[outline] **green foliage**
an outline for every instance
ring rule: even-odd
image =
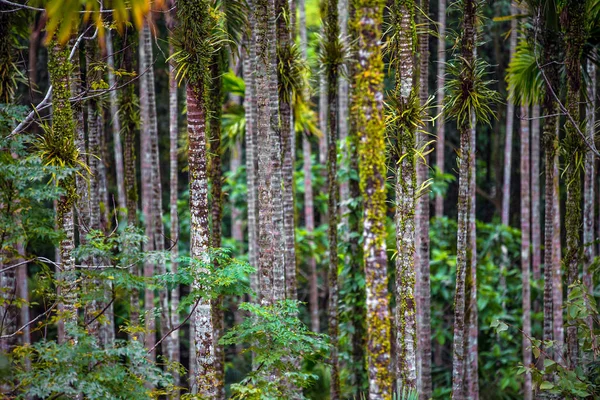
[[[117,340],[108,347],[102,348],[93,336],[89,334],[83,329],[67,324],[70,340],[58,345],[57,341],[45,340],[38,341],[32,345],[16,347],[12,353],[13,363],[12,378],[20,384],[12,389],[17,393],[17,398],[22,399],[34,397],[43,398],[76,398],[81,395],[86,399],[145,399],[158,397],[158,394],[165,393],[165,389],[150,389],[143,383],[148,382],[157,387],[168,388],[173,379],[159,367],[147,358],[147,351],[141,342]],[[0,382],[6,379],[4,383],[13,384],[9,377],[0,378]]]
[[[325,356],[328,350],[328,346],[325,341],[326,336],[313,333],[298,319],[298,301],[284,300],[271,305],[262,306],[257,304],[247,303],[240,304],[239,308],[251,314],[246,320],[225,334],[221,340],[223,345],[245,344],[245,352],[252,352],[256,367],[241,383],[232,385],[233,399],[262,399],[291,398],[293,389],[284,384],[285,380],[299,387],[307,387],[315,379],[314,375],[299,371],[298,360],[305,359],[315,361]],[[280,379],[275,376],[284,376],[288,379]]]
[[[231,251],[226,249],[211,249],[206,257],[196,258],[184,257],[180,258],[177,272],[156,276],[156,282],[171,285],[180,284],[190,286],[191,290],[188,296],[181,299],[180,310],[184,310],[200,299],[214,299],[224,296],[241,296],[250,292],[249,281],[249,275],[255,272],[255,268],[243,261],[235,259],[230,256]]]
[[[487,79],[488,74],[486,71],[488,67],[487,63],[481,60],[475,60],[474,64],[470,64],[460,56],[458,59],[452,61],[447,64],[447,72],[451,78],[446,81],[444,105],[444,113],[448,118],[456,120],[458,126],[471,126],[471,116],[475,115],[477,121],[481,123],[487,124],[491,123],[492,116],[495,116],[490,104],[501,101],[498,92],[490,88],[494,81]],[[465,74],[470,75],[472,79],[469,83],[465,83],[459,78]]]
[[[441,171],[439,167],[435,166],[434,168],[430,170],[430,198],[432,199],[438,196],[445,196],[451,183],[457,180],[456,179],[455,175],[449,173],[445,173]]]
[[[529,41],[521,40],[518,44],[513,57],[507,70],[507,79],[509,95],[515,103],[529,105],[540,103],[543,95],[544,83],[541,73],[537,65],[536,58],[534,53],[533,46]]]

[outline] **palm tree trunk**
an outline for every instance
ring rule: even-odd
[[[438,117],[436,135],[437,133],[436,152],[436,165],[440,173],[444,173],[445,153],[445,124],[443,110],[444,95],[446,56],[446,0],[439,0],[438,11],[438,49],[437,72],[437,111]],[[435,200],[435,215],[437,219],[443,216],[444,203],[444,199],[441,194],[437,194]]]
[[[308,240],[312,243],[312,236],[315,226],[314,208],[312,178],[312,169],[311,144],[306,132],[302,136],[303,174],[304,172],[304,209],[305,227],[308,236]],[[309,268],[309,308],[311,327],[312,332],[320,332],[319,310],[318,275],[317,267],[315,258],[310,254],[306,261]],[[304,61],[307,59],[307,48],[308,44],[307,39],[305,0],[299,0],[298,8],[299,12],[300,47]],[[308,87],[304,94],[305,100],[309,100]]]
[[[507,102],[506,125],[503,171],[502,199],[501,218],[501,223],[508,227],[509,223],[511,172],[514,122],[514,116],[515,106],[510,97]],[[509,60],[512,60],[516,48],[518,35],[517,28],[517,18],[511,19],[511,28],[509,44]],[[511,15],[517,14],[515,2],[511,0]]]
[[[367,365],[369,380],[369,399],[390,399],[392,394],[392,374],[390,373],[391,347],[389,302],[387,284],[387,259],[385,239],[385,227],[386,193],[385,184],[386,174],[383,109],[383,67],[380,43],[383,8],[383,3],[371,0],[358,0],[355,4],[355,14],[353,20],[356,31],[357,46],[362,50],[358,52],[355,65],[353,109],[359,110],[356,121],[359,138],[358,150],[360,187],[364,202],[363,233],[363,242],[367,299]]]
[[[72,252],[74,248],[74,216],[73,212],[75,179],[72,175],[59,182],[65,194],[61,195],[57,202],[57,224],[64,234],[59,246],[61,276],[59,284],[62,298],[62,311],[65,316],[65,338],[70,337],[69,326],[77,324],[77,300],[75,262]],[[69,80],[72,68],[69,58],[69,50],[67,46],[59,45],[54,38],[49,47],[49,55],[48,68],[50,76],[50,82],[53,88],[52,106],[53,110],[51,135],[60,136],[70,142],[75,140],[73,113],[70,102],[71,92]],[[61,160],[71,165],[75,160]]]
[[[430,288],[430,245],[429,234],[430,208],[429,191],[425,190],[418,198],[416,208],[416,218],[417,234],[416,238],[417,254],[415,258],[415,263],[418,285],[416,289],[418,306],[417,311],[417,330],[418,338],[417,353],[418,381],[419,392],[421,400],[428,400],[431,396],[432,391],[431,372],[431,311]],[[420,87],[419,95],[421,107],[426,105],[429,95],[429,0],[421,0],[419,24],[424,31],[419,37]],[[425,160],[417,160],[417,190],[422,187],[428,178],[429,170],[429,156],[426,151],[423,156]],[[417,130],[417,148],[424,148],[429,140],[427,133],[430,125],[426,121],[424,130]],[[427,119],[427,109],[425,109],[425,120]]]
[[[550,274],[552,280],[551,295],[552,306],[551,313],[552,323],[551,328],[553,332],[554,343],[553,350],[555,359],[564,363],[564,341],[563,292],[562,265],[561,261],[562,257],[561,226],[560,188],[559,179],[560,176],[558,167],[559,163],[558,151],[554,159],[554,173],[552,187],[553,192],[552,215],[554,227],[553,234],[550,240],[553,246],[552,255],[552,266]],[[558,121],[555,126],[558,127]]]
[[[474,157],[472,156],[473,116],[465,116],[458,128],[460,135],[460,150],[458,159],[459,169],[458,214],[457,243],[456,290],[455,301],[452,388],[452,399],[465,399],[466,366],[465,362],[468,356],[466,346],[468,339],[465,324],[469,322],[466,317],[467,312],[466,297],[470,286],[467,282],[467,277],[471,280],[471,271],[473,258],[471,242],[469,231],[473,187],[471,182],[474,171]],[[474,51],[476,47],[475,39],[476,33],[476,16],[478,4],[476,0],[467,0],[462,3],[463,7],[463,16],[461,46],[461,57],[463,65],[463,71],[459,77],[461,84],[470,87],[473,83],[473,79],[471,67],[475,61]]]
[[[248,206],[247,210],[248,226],[248,258],[251,265],[258,269],[258,227],[257,223],[258,209],[257,174],[258,167],[257,162],[257,110],[255,76],[254,72],[256,67],[255,26],[254,13],[251,9],[249,17],[249,32],[245,38],[246,43],[243,63],[244,77],[246,84],[244,103],[244,107],[246,119],[245,149],[246,153],[247,196]],[[250,278],[250,284],[253,291],[258,294],[258,270],[257,273],[252,274]]]
[[[530,344],[531,333],[531,299],[530,276],[530,262],[531,202],[530,159],[528,106],[521,106],[520,111],[520,126],[521,130],[520,141],[521,152],[520,163],[521,182],[520,183],[521,189],[520,193],[521,201],[521,257],[522,279],[522,300],[523,336],[522,341],[523,365],[527,366],[532,364],[531,343]],[[526,372],[523,390],[525,400],[532,400],[532,375]]]
[[[179,245],[179,224],[177,203],[178,197],[178,135],[179,131],[178,122],[178,89],[175,66],[171,62],[169,65],[169,141],[170,145],[169,158],[169,177],[170,209],[171,273],[176,274],[178,269]],[[167,357],[172,362],[180,363],[180,346],[179,331],[176,330],[171,333],[167,346]],[[180,323],[180,318],[178,310],[180,297],[179,292],[179,285],[175,285],[171,290],[170,295],[171,299],[170,318],[171,327],[177,327]],[[169,12],[167,15],[167,25],[171,33],[175,27],[175,19]],[[174,384],[176,387],[180,385],[180,377],[179,373],[173,372]],[[173,43],[170,40],[169,47],[169,56],[171,57],[174,53]],[[173,395],[173,399],[179,399],[179,392],[177,389]]]
[[[149,76],[152,69],[152,56],[147,54],[151,47],[151,34],[147,22],[142,29],[140,36],[139,50],[140,92],[140,109],[141,125],[140,138],[141,142],[140,149],[141,159],[141,195],[144,200],[142,204],[142,211],[144,218],[145,233],[147,240],[142,249],[146,252],[155,251],[154,226],[153,187],[152,132],[154,128],[150,119],[150,101],[149,97],[153,86],[153,75]],[[146,286],[144,295],[145,329],[144,342],[148,349],[154,348],[155,340],[155,319],[151,314],[154,307],[154,290]],[[152,261],[144,261],[143,274],[146,279],[150,279],[154,276],[155,270]],[[151,351],[150,358],[155,359],[155,351]]]
[[[553,340],[553,321],[555,310],[553,310],[553,301],[555,294],[553,288],[554,274],[561,269],[556,264],[553,254],[558,249],[554,247],[555,243],[555,214],[557,210],[554,204],[559,194],[555,187],[555,173],[557,166],[557,157],[558,122],[557,118],[551,117],[543,119],[543,140],[545,152],[545,205],[546,203],[544,230],[544,306],[543,341]],[[547,79],[546,81],[544,99],[542,107],[542,115],[556,115],[558,111],[558,105],[554,95],[554,90],[557,90],[559,81],[559,72],[557,67],[558,41],[555,27],[551,25],[551,18],[556,11],[548,8],[548,14],[541,19],[546,24],[543,28],[543,57],[544,73]],[[551,356],[552,349],[545,349],[545,352]],[[539,366],[543,365],[543,355],[539,360]],[[556,226],[558,232],[561,223]]]
[[[396,197],[395,218],[397,256],[396,261],[396,351],[396,375],[398,392],[417,389],[417,317],[415,288],[416,281],[417,255],[421,253],[416,247],[416,226],[415,213],[417,206],[416,191],[417,179],[417,167],[416,150],[417,146],[416,129],[399,117],[397,124],[389,124],[387,128],[397,141],[397,162],[395,193]],[[394,111],[395,115],[412,114],[411,107],[419,107],[416,97],[420,84],[415,80],[414,49],[413,37],[416,33],[416,24],[414,20],[415,2],[395,3],[392,15],[398,28],[396,67],[395,100],[397,105]]]
[[[338,125],[339,141],[341,145],[342,153],[342,167],[347,169],[351,154],[350,146],[347,139],[349,126],[348,122],[349,114],[349,82],[347,76],[340,76],[338,86]],[[349,48],[348,31],[349,5],[347,1],[338,1],[338,22],[340,34],[340,38],[343,48]],[[345,179],[340,182],[340,214],[342,226],[348,226],[348,215],[349,211],[347,203],[350,198],[349,179]],[[339,67],[344,71],[347,71],[348,65],[344,64]]]
[[[221,135],[222,95],[222,83],[221,76],[223,72],[223,54],[222,50],[214,55],[211,68],[211,86],[209,90],[209,115],[210,141],[209,146],[210,154],[208,170],[209,180],[211,184],[210,189],[212,225],[211,236],[211,248],[216,249],[221,248],[222,224],[222,182],[223,178],[221,167]],[[224,375],[225,371],[225,357],[224,350],[219,341],[224,332],[224,316],[221,305],[223,298],[213,299],[212,309],[213,313],[214,340],[217,398],[225,399]],[[215,268],[219,267],[215,260]]]
[[[294,143],[294,134],[292,128],[292,94],[290,89],[283,85],[284,80],[279,79],[279,104],[282,156],[283,194],[283,209],[285,269],[285,276],[286,298],[296,300],[297,294],[295,236],[294,197],[294,154],[295,150]],[[291,30],[286,17],[290,13],[288,0],[277,0],[276,4],[277,22],[277,48],[280,65],[279,72],[283,75],[290,75],[288,68],[291,54],[292,40]]]
[[[207,157],[206,150],[206,106],[203,93],[204,89],[201,83],[188,82],[187,92],[189,150],[190,192],[190,240],[191,256],[198,261],[208,262],[209,240]],[[216,356],[214,348],[214,328],[211,301],[206,299],[199,299],[193,316],[195,360],[194,373],[192,380],[192,391],[206,398],[216,398],[218,394],[216,366]]]
[[[259,223],[258,251],[259,292],[261,304],[272,304],[276,301],[283,299],[285,295],[284,278],[284,264],[282,236],[283,221],[281,198],[281,170],[280,153],[281,144],[278,129],[278,112],[277,81],[275,71],[276,56],[273,42],[275,17],[275,9],[273,0],[255,3],[257,62],[255,69],[256,77],[258,156],[258,201]]]
[[[572,289],[571,285],[579,279],[578,267],[580,260],[580,252],[582,246],[580,232],[582,221],[581,205],[582,201],[582,174],[577,162],[583,158],[585,149],[583,141],[578,131],[581,120],[580,113],[581,81],[581,55],[586,35],[585,0],[568,0],[566,6],[566,17],[567,23],[565,40],[566,44],[567,110],[570,115],[565,125],[566,137],[563,145],[568,156],[565,177],[567,184],[567,195],[565,217],[567,248],[564,260],[567,272],[568,295]],[[568,367],[575,368],[578,362],[578,349],[577,326],[567,326],[566,338]],[[570,122],[571,117],[574,123]]]
[[[595,256],[594,233],[594,218],[595,172],[595,156],[589,148],[585,151],[584,182],[584,199],[583,222],[583,282],[587,289],[590,297],[593,297],[593,274],[590,268]],[[589,142],[593,143],[595,139],[595,122],[596,100],[596,67],[592,60],[587,60],[587,70],[590,80],[587,89],[586,120],[586,132]],[[590,331],[593,331],[594,324],[591,315],[588,319],[588,324]]]
[[[539,121],[540,115],[540,108],[537,104],[532,106],[531,125],[531,234],[532,256],[532,273],[534,281],[538,282],[541,278],[541,219],[540,198],[541,194],[540,187],[540,125]],[[539,311],[539,305],[534,311]]]
[[[338,111],[338,79],[340,66],[337,61],[338,53],[342,50],[336,45],[339,43],[338,0],[328,0],[325,5],[324,16],[324,39],[327,43],[325,52],[322,56],[326,67],[324,74],[326,74],[328,115],[327,122],[328,141],[327,170],[328,194],[328,230],[329,252],[328,285],[329,294],[328,301],[328,307],[329,337],[332,345],[330,355],[331,374],[330,379],[330,400],[340,400],[339,330],[338,303],[338,274],[337,227],[339,219],[339,186],[337,180],[337,167]]]
[[[111,89],[110,94],[110,110],[112,126],[115,166],[119,215],[125,216],[126,202],[124,176],[124,172],[123,153],[121,139],[121,130],[120,117],[118,111],[118,93],[116,89],[114,57],[112,37],[112,33],[108,31],[105,38],[106,44],[108,71],[108,84]]]

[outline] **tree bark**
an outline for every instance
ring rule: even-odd
[[[582,200],[582,178],[581,169],[578,165],[579,160],[583,159],[585,150],[583,141],[578,131],[579,127],[570,122],[570,117],[581,127],[580,107],[581,87],[581,55],[586,36],[585,1],[581,0],[568,0],[566,6],[566,54],[567,98],[566,107],[570,116],[565,125],[566,135],[563,146],[567,155],[565,176],[567,192],[565,219],[567,250],[564,259],[564,264],[567,269],[567,293],[571,294],[572,286],[579,278],[578,268],[580,260],[580,253],[582,245],[580,231],[582,220],[581,204]],[[568,367],[575,368],[578,363],[578,343],[576,326],[568,326],[566,333],[567,357]]]
[[[396,197],[395,216],[396,242],[396,332],[395,336],[396,344],[396,375],[398,392],[417,389],[417,307],[416,282],[417,256],[421,251],[416,246],[417,236],[420,232],[417,227],[416,215],[417,201],[416,195],[417,187],[417,133],[415,128],[398,116],[397,123],[388,125],[387,129],[397,141],[396,147],[397,157],[395,192]],[[415,7],[414,2],[399,2],[395,3],[392,13],[399,36],[394,43],[396,60],[394,66],[396,71],[394,96],[396,104],[394,113],[399,116],[414,113],[413,109],[420,106],[416,97],[419,90],[419,83],[415,76],[415,59],[413,39],[416,35],[416,24],[414,19]]]
[[[154,193],[153,189],[154,173],[152,150],[152,131],[156,129],[156,120],[150,120],[151,111],[150,97],[154,87],[153,76],[152,51],[151,34],[147,21],[140,34],[139,49],[139,72],[141,76],[139,88],[141,127],[140,137],[141,171],[141,183],[142,211],[144,218],[145,233],[147,240],[143,247],[144,252],[156,251],[155,245],[154,212],[153,201]],[[154,289],[145,288],[144,297],[145,329],[144,340],[145,346],[149,349],[154,348],[155,338],[155,319],[152,312],[154,305]],[[155,267],[151,261],[144,261],[143,274],[146,279],[152,279],[155,272]],[[149,356],[154,359],[157,353],[153,350]]]
[[[520,169],[521,179],[520,183],[521,213],[521,258],[522,280],[522,325],[523,333],[522,342],[523,366],[529,366],[532,362],[531,346],[530,339],[532,334],[531,329],[531,296],[530,277],[531,251],[530,244],[531,222],[531,202],[530,147],[528,110],[528,106],[520,106],[520,148],[521,152],[520,163]],[[525,373],[523,390],[524,394],[524,400],[532,400],[532,378],[530,373]]]
[[[192,257],[198,261],[209,262],[208,255],[210,242],[209,225],[207,161],[206,146],[206,106],[204,98],[204,89],[202,83],[188,82],[187,92],[189,150],[190,192],[190,245]],[[192,381],[192,392],[206,398],[217,398],[218,394],[216,366],[216,357],[214,347],[214,325],[210,299],[199,299],[193,316],[195,360],[194,373]],[[194,283],[195,288],[199,288],[197,283]],[[202,274],[207,271],[197,271]]]
[[[471,272],[473,257],[472,240],[469,235],[472,194],[473,187],[471,182],[474,171],[474,161],[472,145],[473,127],[473,115],[463,117],[458,127],[460,135],[460,149],[458,158],[459,170],[458,213],[456,279],[455,310],[454,315],[453,371],[452,376],[452,399],[461,399],[465,398],[467,360],[468,354],[466,346],[469,341],[465,324],[469,322],[467,318],[467,299],[470,303],[470,286],[467,280],[471,281]],[[478,4],[476,0],[467,0],[462,3],[463,7],[463,15],[461,45],[461,58],[463,66],[459,79],[465,90],[473,91],[473,73],[472,66],[475,61],[474,53],[476,46],[476,16]]]
[[[583,222],[583,282],[587,290],[590,297],[593,297],[593,274],[590,270],[595,254],[594,234],[595,230],[594,226],[595,194],[595,157],[590,148],[585,150],[584,181],[584,199]],[[587,60],[587,71],[590,78],[587,88],[586,121],[586,134],[590,143],[594,143],[595,137],[596,85],[596,80],[597,74],[595,65],[592,60]],[[593,332],[594,324],[591,315],[588,319],[588,325],[591,332]]]
[[[169,141],[170,145],[169,158],[169,165],[170,221],[171,263],[171,273],[176,274],[178,269],[179,245],[179,224],[177,204],[178,196],[178,135],[179,131],[178,122],[178,88],[175,67],[173,63],[169,63]],[[178,310],[180,297],[179,292],[179,285],[175,285],[171,290],[170,295],[171,299],[170,310],[170,321],[172,328],[180,325],[180,318]],[[180,347],[179,330],[174,330],[170,335],[167,345],[167,357],[172,362],[180,362]],[[169,35],[171,36],[176,23],[170,12],[167,16],[167,25],[170,31]],[[180,377],[176,370],[173,374],[175,387],[180,385]],[[169,56],[171,57],[174,53],[172,41],[169,44]],[[175,399],[179,399],[179,390],[176,390],[172,397]]]
[[[338,285],[338,274],[337,227],[339,219],[339,186],[337,180],[337,169],[338,109],[338,81],[340,65],[337,61],[337,54],[341,51],[339,47],[338,0],[328,0],[325,4],[324,39],[327,43],[325,52],[323,56],[327,86],[327,102],[328,108],[327,121],[328,143],[327,166],[328,198],[328,230],[329,252],[328,285],[329,296],[328,301],[328,307],[329,337],[332,345],[330,355],[331,370],[330,374],[330,400],[339,400],[341,395],[340,380],[339,349]]]
[[[369,399],[390,399],[392,394],[392,375],[390,371],[390,318],[386,268],[387,260],[385,237],[386,192],[385,185],[386,174],[383,107],[383,66],[380,43],[383,8],[383,3],[371,0],[356,0],[355,5],[355,14],[353,20],[356,31],[357,46],[360,50],[355,64],[353,109],[357,112],[356,121],[359,139],[358,148],[360,187],[364,203],[363,230],[363,242],[365,269],[367,317],[367,365],[369,380]]]
[[[424,109],[425,126],[417,131],[417,149],[425,149],[424,159],[417,159],[417,192],[416,218],[417,232],[416,243],[418,254],[415,259],[418,285],[416,290],[417,294],[417,330],[418,338],[417,353],[418,379],[417,383],[421,400],[428,400],[432,396],[431,365],[431,311],[430,288],[430,241],[429,236],[430,210],[429,189],[421,190],[428,178],[429,172],[429,155],[426,145],[429,140],[428,133],[431,125],[427,122],[428,116],[428,108]],[[429,98],[429,0],[421,0],[419,24],[424,31],[419,36],[420,84],[419,89],[420,105],[424,108]]]
[[[437,100],[437,111],[438,117],[436,135],[437,133],[436,152],[436,165],[440,173],[444,173],[445,155],[445,123],[443,109],[444,95],[446,59],[446,0],[439,0],[438,11],[438,49],[437,72]],[[435,200],[435,215],[438,219],[443,216],[444,204],[444,196],[437,194]]]
[[[534,281],[540,282],[541,277],[541,228],[542,224],[540,204],[540,195],[541,197],[540,183],[540,106],[536,104],[532,106],[531,123],[531,234],[532,256],[532,272]],[[539,311],[539,306],[536,310]]]
[[[106,35],[106,45],[108,72],[108,84],[111,89],[110,94],[110,111],[112,126],[114,153],[115,168],[117,189],[117,198],[119,210],[119,215],[125,217],[126,201],[124,177],[124,173],[123,152],[121,140],[121,128],[118,104],[118,93],[116,89],[114,55],[113,48],[112,33],[110,30]]]

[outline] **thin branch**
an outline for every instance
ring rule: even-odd
[[[147,353],[151,353],[153,351],[173,332],[179,329],[190,319],[197,307],[201,299],[197,299],[191,311],[181,323],[175,327],[171,328],[156,344],[150,349],[149,349]]]
[[[56,307],[58,303],[56,301],[50,308],[43,313],[39,315],[35,318],[24,325],[11,334],[5,335],[0,336],[0,339],[6,339],[11,338],[15,336],[25,329],[27,327],[31,325],[40,319],[44,316],[48,314]]]

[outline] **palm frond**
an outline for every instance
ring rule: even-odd
[[[510,98],[516,103],[526,105],[538,104],[542,98],[543,94],[544,81],[536,61],[536,58],[532,44],[525,40],[521,40],[518,44],[513,57],[507,69],[507,79],[509,94]]]

